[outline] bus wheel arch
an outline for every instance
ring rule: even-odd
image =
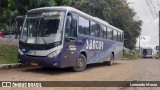
[[[107,65],[112,66],[113,64],[114,57],[114,53],[113,51],[110,55],[110,59],[111,60],[107,61]]]
[[[82,51],[79,55],[81,54],[85,56],[85,57],[87,61],[87,55],[85,51]]]
[[[79,55],[76,61],[76,64],[73,68],[72,67],[73,71],[77,72],[81,72],[82,71],[86,68],[87,62],[87,57],[85,56],[87,56],[85,52],[83,50]]]
[[[110,53],[113,55],[113,61],[115,57],[115,56],[114,52]]]

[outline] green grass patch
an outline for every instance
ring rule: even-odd
[[[4,45],[0,45],[0,64],[6,64],[17,63],[18,61],[18,49],[17,48],[19,47],[15,46],[10,46]]]
[[[132,53],[128,53],[130,54],[123,54],[123,58],[126,59],[136,59],[140,57],[138,54]]]

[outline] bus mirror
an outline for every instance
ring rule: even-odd
[[[24,20],[24,17],[22,16],[17,16],[15,20],[17,21],[15,22],[19,21],[18,22],[22,21],[21,22]]]
[[[22,16],[17,16],[15,20],[16,26],[16,28],[18,28],[22,26],[24,19],[24,17]]]
[[[15,22],[16,26],[15,24],[16,33],[16,37],[15,37],[17,40],[18,36],[19,35],[20,35],[21,30],[24,19],[24,17],[22,16],[18,16],[15,18]]]
[[[71,23],[71,27],[72,29],[76,29],[77,27],[77,21],[74,19],[72,19]]]

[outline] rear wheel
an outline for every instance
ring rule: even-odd
[[[107,65],[111,66],[112,64],[113,66],[113,62],[114,58],[113,54],[110,55],[110,59],[111,60],[107,61]]]
[[[78,72],[79,72],[83,71],[86,67],[86,57],[82,54],[81,53],[76,62],[76,66],[73,67],[73,71]]]

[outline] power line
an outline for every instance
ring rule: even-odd
[[[158,21],[157,23],[157,19],[159,16],[159,11],[157,11],[158,13],[156,15],[156,9],[154,5],[153,5],[153,1],[151,0],[147,1],[149,0],[145,0],[147,7],[148,7],[151,14],[157,25],[158,27],[159,25]],[[150,2],[149,3],[149,1],[150,1]],[[153,7],[153,10],[152,8]]]
[[[153,0],[150,0],[151,4],[151,5],[153,8],[153,10],[156,16],[156,18],[160,16],[158,16],[158,11],[156,11],[156,8],[152,1]]]
[[[149,0],[145,0],[146,4],[149,9],[150,12],[152,16],[155,21],[155,23],[158,25],[156,25],[158,29],[159,26],[159,22],[158,24],[157,19],[159,17],[159,15],[159,11],[157,11],[158,13],[156,16],[156,12],[156,11],[152,1],[152,0],[147,1]],[[152,7],[154,8],[154,12],[152,8]],[[158,17],[157,17],[157,15],[158,15]],[[150,1],[150,2],[149,3],[149,1]],[[151,4],[150,5],[150,3],[151,3]],[[151,6],[151,5],[152,5],[152,6]]]
[[[150,4],[153,8],[153,14],[157,17],[158,17],[156,13],[155,6],[153,4],[152,0],[150,0],[151,4]]]
[[[156,18],[153,11],[152,10],[152,9],[149,2],[147,1],[149,0],[145,0],[146,3],[148,8],[149,8],[149,10],[154,20],[155,19],[156,21]]]
[[[159,10],[160,12],[160,4],[158,0],[156,0],[157,4],[158,4]]]

